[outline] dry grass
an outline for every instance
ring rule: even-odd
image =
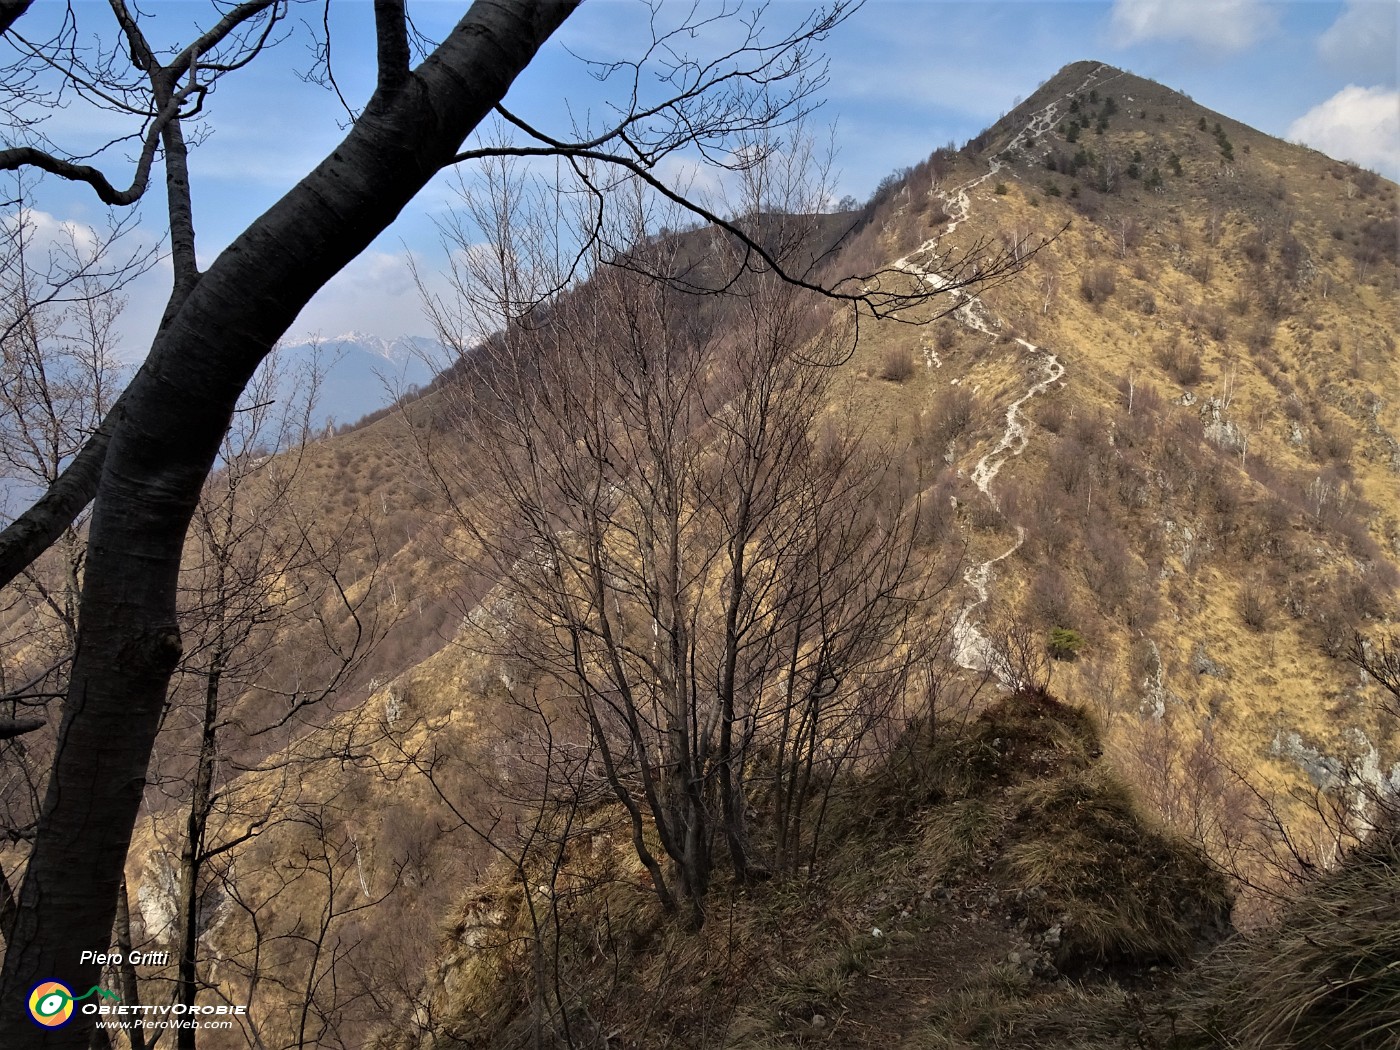
[[[1200,969],[1187,1009],[1188,1033],[1181,1038],[1181,1046],[1228,1047],[1237,1050],[1355,1050],[1400,1046],[1400,859],[1400,830],[1392,816],[1390,824],[1348,855],[1339,866],[1304,885],[1271,928],[1222,946]]]
[[[697,935],[662,918],[625,849],[571,850],[559,894],[568,921],[537,931],[527,920],[519,881],[500,877],[465,898],[447,934],[434,981],[433,1013],[456,1047],[526,1047],[541,1032],[547,1046],[562,1045],[565,1019],[578,1034],[610,1031],[626,1045],[704,1047],[726,1045],[751,1050],[800,1045],[941,1047],[1004,1046],[1107,1047],[1142,1024],[1112,981],[1081,987],[1049,983],[1004,953],[1020,937],[1044,944],[1064,972],[1136,974],[1181,963],[1223,924],[1229,896],[1197,849],[1156,831],[1139,816],[1130,794],[1100,765],[1098,737],[1091,718],[1034,690],[999,700],[968,723],[915,727],[901,752],[857,783],[833,806],[833,837],[842,844],[815,879],[740,888],[721,884],[712,892],[709,921]],[[550,961],[542,998],[534,962],[537,950]],[[920,993],[914,1003],[899,988]]]
[[[1003,860],[1014,885],[1026,892],[1026,915],[1037,928],[1060,927],[1056,964],[1062,971],[1081,972],[1108,967],[1146,968],[1157,963],[1183,964],[1202,946],[1216,940],[1228,929],[1232,895],[1224,877],[1213,869],[1198,848],[1148,827],[1123,783],[1099,765],[1022,785],[1009,794],[1017,827]]]

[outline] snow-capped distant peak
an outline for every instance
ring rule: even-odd
[[[371,333],[352,330],[337,335],[305,334],[284,341],[284,345],[291,347],[300,347],[318,344],[322,350],[332,353],[359,351],[399,364],[421,347],[435,345],[434,341],[416,336],[400,336],[390,339]]]

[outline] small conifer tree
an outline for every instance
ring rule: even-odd
[[[1049,656],[1058,661],[1074,661],[1084,645],[1084,639],[1078,632],[1072,629],[1060,627],[1051,629],[1048,648]]]

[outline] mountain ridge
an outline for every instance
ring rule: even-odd
[[[1254,131],[1159,85],[1094,63],[1069,65],[962,151],[939,151],[876,194],[846,249],[846,259],[900,260],[932,274],[940,251],[984,240],[1005,245],[1053,237],[1025,277],[922,327],[868,325],[833,406],[905,441],[920,462],[945,467],[928,487],[952,512],[929,524],[934,542],[965,542],[973,575],[948,612],[983,639],[969,648],[1007,647],[1017,623],[1072,629],[1086,644],[1078,659],[1051,662],[1056,692],[1092,711],[1106,727],[1104,749],[1150,814],[1196,839],[1221,863],[1239,844],[1239,824],[1261,817],[1250,790],[1273,799],[1273,814],[1306,836],[1316,829],[1289,794],[1302,778],[1364,810],[1371,803],[1363,767],[1350,768],[1348,732],[1383,750],[1393,745],[1366,686],[1341,659],[1350,628],[1385,625],[1400,538],[1393,512],[1396,407],[1370,396],[1393,381],[1395,254],[1368,253],[1367,223],[1394,217],[1396,187],[1356,168]],[[838,1031],[863,995],[805,989],[737,1045],[842,1045]],[[1115,1045],[1138,1029],[1111,987],[1065,994],[1100,1025],[1090,1045]],[[970,1006],[958,1038],[927,1045],[984,1045],[999,1029]],[[478,933],[449,934],[435,972],[449,983]],[[878,945],[856,930],[842,950],[858,974]],[[398,688],[419,701],[445,681],[441,669],[421,679],[405,674]],[[1008,975],[1028,1003],[1041,1001],[1042,986]],[[1018,402],[1025,415],[1021,434],[1008,425]],[[985,498],[1001,446],[995,501]],[[1037,135],[1017,140],[1053,104]],[[1243,767],[1254,780],[1247,790],[1232,772]],[[1258,903],[1240,921],[1263,921]]]
[[[1039,910],[1048,878],[999,882],[1034,859],[1032,829],[1059,812],[1064,843],[1090,832],[1104,872],[1127,856],[1176,857],[1179,842],[1264,886],[1277,874],[1261,862],[1272,817],[1321,865],[1329,858],[1326,817],[1371,820],[1396,735],[1377,690],[1346,656],[1354,633],[1393,625],[1400,533],[1394,494],[1400,459],[1395,348],[1397,257],[1371,232],[1395,221],[1395,184],[1244,127],[1132,74],[1087,62],[1068,65],[962,150],[940,150],[876,192],[835,261],[855,273],[889,266],[911,281],[938,281],[944,253],[985,245],[1037,254],[1020,279],[895,322],[868,323],[816,421],[857,420],[921,487],[919,558],[954,561],[953,584],[925,616],[951,625],[949,644],[928,665],[930,708],[909,724],[907,761],[852,787],[842,882],[812,864],[795,879],[722,887],[707,941],[690,940],[648,910],[648,875],[627,858],[628,838],[607,828],[578,849],[563,892],[535,896],[548,922],[581,921],[592,939],[546,941],[527,913],[531,870],[500,868],[463,828],[479,817],[510,821],[484,800],[489,772],[508,771],[539,684],[482,635],[482,623],[509,598],[505,581],[482,579],[472,537],[454,526],[439,483],[418,453],[457,441],[448,375],[425,397],[307,450],[297,501],[308,516],[369,522],[371,536],[342,557],[348,593],[374,596],[398,624],[300,747],[339,759],[300,771],[289,754],[224,786],[250,813],[269,784],[296,767],[305,806],[239,858],[259,893],[284,876],[272,857],[315,858],[314,818],[339,837],[325,867],[343,905],[393,893],[384,912],[346,922],[362,1025],[389,1010],[375,980],[395,989],[394,1015],[415,1046],[485,1045],[549,1019],[549,1036],[615,1009],[619,1036],[599,1026],[597,1044],[659,1045],[662,1014],[669,1045],[701,1044],[727,1018],[737,1047],[875,1044],[893,1008],[910,1046],[1109,1046],[1143,1038],[1173,979],[1144,956],[1120,973],[1098,959],[1072,984],[1044,965],[1078,930]],[[642,986],[619,1002],[561,1001],[510,945],[566,944],[561,982],[586,988],[601,964],[635,957],[647,976],[687,973],[671,1012],[663,982]],[[1160,920],[1084,873],[1070,889],[1138,934]],[[207,934],[224,959],[242,958],[256,942],[227,899]],[[128,875],[135,892],[166,877],[155,812]],[[725,985],[732,959],[771,961],[770,977]],[[1235,922],[1260,925],[1271,915],[1265,895],[1245,893]],[[976,961],[969,982],[949,981],[946,942]],[[1220,899],[1204,874],[1199,909],[1214,929]],[[307,919],[288,890],[279,917],[294,931]],[[292,630],[278,644],[292,656],[309,645]],[[1052,656],[1054,630],[1078,640]],[[285,1003],[266,992],[273,1027]],[[600,805],[589,818],[612,824],[618,815]],[[962,882],[937,868],[954,857]],[[1172,931],[1173,957],[1190,937]]]

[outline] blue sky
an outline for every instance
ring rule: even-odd
[[[1400,178],[1400,96],[1397,92],[1397,4],[1390,0],[1266,3],[1259,0],[1119,0],[1115,2],[870,0],[826,41],[831,77],[818,121],[836,126],[838,191],[863,199],[891,169],[915,163],[945,142],[961,143],[976,134],[1068,62],[1093,58],[1151,77],[1247,124]],[[298,29],[282,45],[221,84],[208,102],[207,137],[192,157],[200,254],[207,261],[335,145],[346,117],[334,95],[297,77],[309,64],[309,32]],[[396,225],[306,308],[290,335],[363,330],[384,338],[428,332],[404,260],[410,251],[430,270],[442,260],[433,224],[450,202],[446,179],[440,179],[414,202]],[[506,102],[540,127],[567,132],[569,119],[602,113],[606,99],[575,55],[605,58],[634,52],[646,10],[637,0],[588,0],[519,80]],[[369,0],[331,0],[333,64],[343,91],[354,105],[366,99],[372,79]],[[57,221],[101,222],[103,208],[88,191],[49,179],[40,186],[33,206]],[[124,342],[138,356],[157,318],[167,271],[159,269],[132,289]],[[189,40],[192,25],[208,23],[211,4],[164,0],[143,6],[172,42]],[[51,138],[78,152],[111,130],[111,117],[73,107],[60,114]],[[443,34],[466,5],[448,0],[417,0],[409,5],[418,28],[430,36]],[[90,33],[112,33],[105,2],[80,0],[73,6]],[[793,0],[774,0],[764,18],[776,29],[801,19],[813,6]],[[140,224],[149,238],[160,238],[163,225],[159,195],[141,206]],[[62,9],[54,0],[43,0],[19,27],[26,33]],[[116,182],[128,177],[128,161],[119,154],[104,159]],[[295,16],[320,24],[320,3],[295,4]]]

